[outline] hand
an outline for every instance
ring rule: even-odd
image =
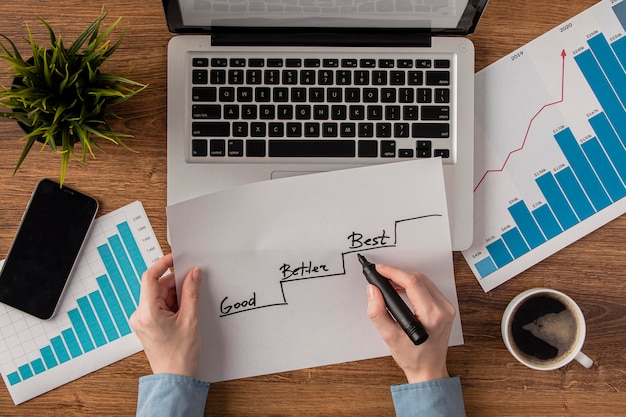
[[[165,256],[149,268],[142,276],[140,299],[138,307],[130,319],[130,324],[143,346],[153,373],[168,373],[194,377],[196,372],[201,348],[201,339],[198,324],[197,310],[201,272],[197,267],[187,274],[183,283],[180,305],[178,307],[175,278],[173,274],[163,275],[167,270],[173,266],[173,259],[171,254]]]
[[[387,311],[382,294],[376,286],[369,284],[367,288],[368,298],[368,315],[383,339],[389,347],[393,357],[406,376],[409,383],[421,382],[448,377],[446,359],[449,337],[455,313],[454,307],[431,281],[425,275],[417,273],[410,273],[387,265],[376,265],[377,272],[391,280],[394,287],[404,289],[413,307],[416,316],[429,334],[428,340],[416,347]]]

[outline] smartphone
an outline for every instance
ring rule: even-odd
[[[41,319],[48,319],[53,316],[88,234],[98,209],[98,203],[94,198],[59,184],[49,179],[41,179],[35,188],[0,273],[0,302],[4,303]]]

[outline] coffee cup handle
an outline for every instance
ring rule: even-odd
[[[575,360],[580,363],[580,364],[586,368],[590,368],[593,364],[593,360],[581,351],[575,356]]]

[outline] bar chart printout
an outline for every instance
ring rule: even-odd
[[[483,288],[488,291],[626,212],[626,6],[626,1],[604,0],[476,74],[476,121],[475,216],[474,244],[463,255]]]
[[[163,254],[142,205],[138,201],[96,219],[58,310],[51,320],[40,320],[0,303],[0,369],[5,383],[14,402],[18,404],[142,350],[141,345],[129,326],[129,317],[135,310],[139,300],[141,274]]]

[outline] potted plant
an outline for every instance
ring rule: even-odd
[[[50,40],[49,45],[43,46],[36,43],[27,23],[28,42],[32,56],[23,59],[16,46],[7,36],[0,34],[0,49],[3,53],[0,58],[9,63],[14,83],[9,87],[2,87],[0,94],[0,110],[3,106],[6,111],[0,112],[0,116],[17,121],[26,133],[20,140],[26,141],[14,171],[14,175],[37,140],[42,144],[42,151],[46,146],[61,157],[60,183],[63,184],[70,157],[84,164],[88,153],[95,159],[94,148],[102,150],[97,141],[107,140],[131,150],[122,140],[130,135],[114,131],[104,116],[118,117],[110,111],[109,106],[125,101],[144,89],[148,86],[122,76],[103,72],[100,66],[117,50],[126,33],[126,29],[114,45],[106,38],[122,19],[120,18],[100,33],[100,27],[107,14],[103,10],[98,18],[67,48],[46,21],[39,19],[47,30]],[[80,153],[75,152],[74,146],[80,142]],[[6,47],[3,41],[9,42]]]

